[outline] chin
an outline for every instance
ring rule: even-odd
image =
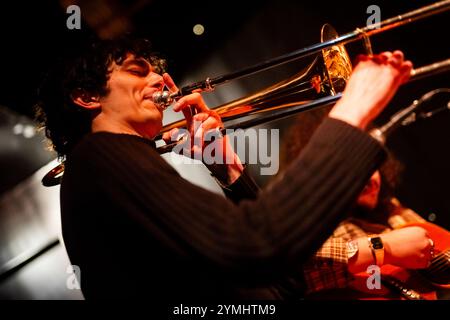
[[[154,122],[152,125],[146,128],[145,133],[145,137],[150,139],[154,139],[160,132],[162,128],[162,124],[163,123],[155,125]]]
[[[146,138],[151,139],[155,138],[158,135],[162,128],[162,117],[158,118],[157,118],[153,116],[151,119],[147,119],[146,121],[142,121],[136,122],[133,126],[138,134]]]

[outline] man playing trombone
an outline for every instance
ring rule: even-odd
[[[333,108],[304,151],[276,181],[259,193],[256,199],[244,200],[237,204],[186,181],[158,155],[153,140],[162,127],[162,110],[151,98],[166,85],[173,90],[177,90],[169,75],[164,73],[162,61],[150,52],[146,41],[119,40],[102,42],[92,47],[84,54],[54,70],[40,88],[38,105],[46,132],[59,156],[65,159],[65,171],[61,187],[61,209],[63,238],[72,264],[79,266],[81,271],[81,288],[86,298],[154,298],[187,301],[200,301],[223,298],[284,298],[274,285],[296,270],[331,233],[385,156],[382,146],[363,130],[384,108],[402,83],[409,77],[412,66],[399,51],[363,58],[353,72],[343,96]],[[174,107],[174,111],[183,111],[190,126],[199,120],[203,125],[189,128],[195,137],[222,126],[220,117],[207,107],[200,94],[194,93],[182,97]],[[209,167],[235,200],[246,197],[249,178],[235,153],[232,163]],[[226,155],[230,152],[226,137],[215,141]],[[195,153],[205,147],[203,143],[192,147]],[[187,112],[188,108],[195,108],[194,116]]]

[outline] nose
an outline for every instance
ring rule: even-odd
[[[148,80],[148,86],[154,88],[156,88],[162,90],[164,86],[164,81],[162,76],[154,72],[151,72],[148,77],[147,82]]]

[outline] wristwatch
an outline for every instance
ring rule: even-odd
[[[371,249],[374,260],[377,266],[382,266],[384,262],[384,246],[382,240],[380,236],[375,235],[373,236],[369,236],[368,239],[370,249]]]

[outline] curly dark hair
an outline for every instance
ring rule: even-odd
[[[92,118],[99,112],[85,109],[75,104],[72,100],[72,96],[75,90],[81,90],[93,96],[103,97],[108,94],[107,82],[111,72],[110,68],[113,62],[121,66],[128,53],[138,58],[144,58],[155,68],[155,72],[162,74],[165,70],[166,66],[165,60],[159,57],[159,55],[153,52],[149,41],[145,39],[121,38],[113,40],[93,40],[78,56],[66,57],[57,62],[45,76],[37,92],[37,101],[35,107],[35,113],[36,119],[40,126],[45,129],[45,134],[51,141],[53,149],[57,152],[60,159],[64,159],[74,146],[83,136],[91,131]]]

